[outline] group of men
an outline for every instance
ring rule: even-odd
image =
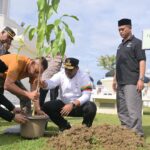
[[[9,121],[14,120],[19,123],[23,123],[27,121],[26,115],[20,113],[23,109],[28,114],[31,109],[31,101],[33,101],[35,108],[36,113],[40,115],[43,114],[43,115],[47,114],[50,118],[59,128],[62,131],[71,127],[71,125],[64,118],[64,116],[79,116],[83,117],[83,122],[88,128],[92,125],[94,118],[96,114],[96,105],[92,102],[90,102],[90,97],[92,88],[91,87],[90,80],[86,73],[82,73],[78,66],[79,60],[74,58],[67,58],[64,63],[64,70],[57,72],[60,70],[61,62],[58,54],[56,57],[54,63],[50,62],[48,69],[48,64],[47,60],[43,57],[40,59],[31,59],[25,56],[14,54],[8,54],[4,53],[0,56],[1,64],[1,68],[5,66],[4,70],[1,73],[1,78],[0,76],[1,84],[0,96],[1,96],[0,104],[4,105],[8,110],[4,109],[5,108],[0,107],[0,116],[5,119]],[[13,30],[7,27],[1,32],[0,38],[1,46],[1,50],[7,52],[6,47],[4,50],[4,44],[10,47],[11,42],[15,34]],[[45,103],[41,100],[41,104],[39,98],[43,97],[43,90],[54,89],[59,86],[59,96],[58,100],[53,100],[57,98],[55,96],[52,101]],[[52,78],[39,81],[41,86],[40,93],[40,97],[36,89],[37,85],[36,86],[39,75],[39,72],[41,77],[45,69],[52,71],[51,67],[53,67],[55,63],[59,64],[59,68],[55,68],[55,74],[50,72],[49,73]],[[3,94],[4,90],[6,90],[14,94],[20,98],[20,103],[21,101],[25,102],[21,106],[21,110],[17,109]],[[31,86],[31,91],[29,91],[21,84],[20,80],[27,77],[29,78],[29,82]],[[50,81],[50,85],[46,86]],[[6,38],[4,40],[4,34]]]
[[[4,81],[0,94],[0,104],[5,106],[11,111],[7,111],[0,107],[0,116],[5,119],[9,121],[13,119],[20,123],[24,123],[27,119],[25,115],[19,114],[15,114],[18,110],[7,99],[3,94],[3,88],[15,94],[27,98],[24,100],[30,102],[31,99],[34,102],[36,110],[38,114],[47,114],[50,118],[59,128],[62,131],[66,129],[70,129],[71,127],[70,123],[63,116],[77,116],[83,117],[83,122],[87,127],[91,127],[96,114],[96,105],[90,101],[91,92],[92,88],[91,86],[91,82],[87,74],[82,72],[79,68],[79,60],[75,58],[66,58],[63,64],[63,69],[60,70],[62,62],[62,59],[61,62],[58,55],[56,59],[56,63],[58,66],[56,70],[52,70],[53,64],[54,63],[50,63],[49,70],[49,77],[44,79],[40,80],[40,95],[41,103],[38,94],[36,90],[36,84],[35,80],[37,79],[39,72],[39,66],[41,69],[41,74],[47,69],[48,65],[47,60],[43,57],[41,62],[37,59],[33,60],[27,57],[14,54],[9,54],[5,55],[7,50],[3,50],[3,56],[0,56],[0,67],[5,69],[0,71],[0,79]],[[118,116],[120,120],[122,126],[131,129],[137,133],[138,135],[143,136],[144,134],[142,127],[142,118],[141,114],[142,108],[142,99],[141,92],[144,86],[145,62],[146,61],[145,52],[141,48],[141,40],[137,39],[132,33],[132,24],[130,19],[125,18],[118,21],[118,27],[120,35],[123,39],[117,50],[116,61],[116,70],[113,82],[113,88],[117,93],[117,106]],[[10,28],[6,27],[0,34],[0,46],[1,52],[3,46],[9,48],[15,34]],[[54,96],[51,101],[44,103],[45,96],[48,90],[53,89],[58,91],[59,86],[59,98],[58,95]],[[29,77],[29,81],[31,85],[31,92],[20,86],[20,80],[26,77]]]

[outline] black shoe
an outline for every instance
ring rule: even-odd
[[[92,125],[92,123],[91,122],[87,123],[84,123],[83,121],[82,125],[85,125],[87,127],[91,127]]]
[[[71,126],[68,122],[65,126],[61,126],[59,127],[59,131],[63,132],[63,131],[71,128]]]

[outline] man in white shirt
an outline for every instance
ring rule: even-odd
[[[56,125],[58,125],[60,131],[71,128],[70,124],[65,120],[63,116],[83,117],[83,121],[82,124],[84,124],[88,127],[92,126],[92,124],[96,114],[96,104],[90,101],[91,92],[92,88],[90,80],[87,74],[82,72],[79,68],[78,66],[79,62],[79,60],[74,58],[67,58],[65,61],[64,66],[64,70],[61,71],[57,73],[51,78],[49,80],[41,81],[41,87],[45,89],[50,89],[54,88],[57,86],[61,87],[60,88],[60,96],[59,100],[53,101],[49,101],[44,104],[42,109],[50,118]]]

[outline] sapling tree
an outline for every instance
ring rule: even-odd
[[[24,34],[28,34],[29,40],[32,40],[34,36],[36,40],[36,50],[37,48],[36,55],[39,59],[40,58],[43,56],[46,56],[50,54],[54,57],[54,56],[58,54],[58,53],[62,55],[62,57],[64,56],[66,49],[66,35],[69,37],[71,42],[74,43],[75,43],[75,39],[69,26],[64,20],[65,17],[68,17],[74,19],[78,21],[79,20],[76,16],[65,14],[64,13],[61,17],[57,18],[53,21],[51,21],[51,18],[55,15],[57,14],[58,9],[60,1],[61,0],[37,0],[38,14],[38,21],[36,26],[33,26],[29,25],[26,29],[24,33]],[[39,72],[39,76],[40,78],[40,74]],[[38,84],[39,86],[39,81]],[[38,90],[38,85],[37,88]]]

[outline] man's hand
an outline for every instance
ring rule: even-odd
[[[38,100],[40,93],[39,95],[39,91],[38,93],[36,90],[31,92],[27,91],[27,94],[28,98],[34,102],[36,102]]]
[[[143,90],[144,86],[144,81],[140,80],[138,80],[137,85],[137,91],[140,92]]]
[[[37,110],[35,111],[36,115],[42,115],[48,117],[48,116],[44,111],[40,110]]]
[[[45,80],[40,80],[40,87],[43,88],[47,88],[48,85]]]
[[[27,117],[21,114],[15,114],[15,116],[13,120],[18,123],[22,124],[27,122],[29,120],[26,118]]]
[[[12,111],[14,114],[19,113],[21,113],[21,108],[17,108],[17,107],[12,110]]]
[[[116,93],[117,87],[117,82],[115,81],[114,80],[112,84],[112,88]]]
[[[68,103],[70,104],[66,104],[62,109],[61,112],[60,112],[62,116],[68,116],[68,114],[72,111],[73,107],[73,104],[72,103]]]

